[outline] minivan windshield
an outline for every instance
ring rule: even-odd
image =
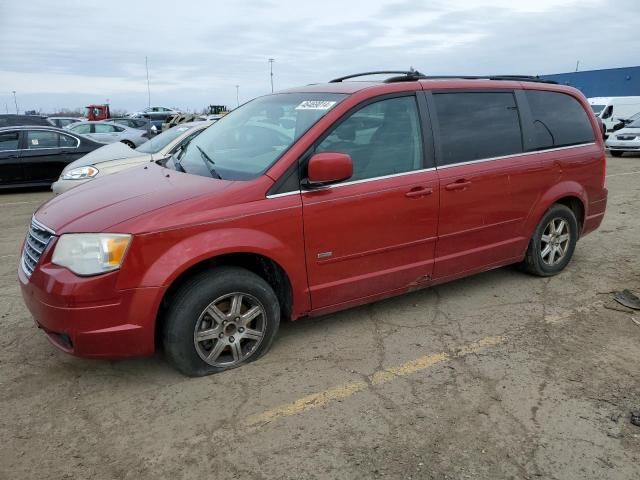
[[[229,180],[249,180],[263,173],[299,138],[313,125],[347,96],[343,94],[307,92],[309,93],[286,93],[267,95],[248,102],[225,116],[192,140],[167,164],[168,167],[194,174]]]
[[[179,125],[170,129],[155,136],[135,149],[137,151],[143,153],[148,153],[152,154],[158,152],[187,131],[188,131],[195,127],[191,125]]]
[[[637,118],[629,124],[624,127],[626,128],[640,128],[640,118]]]

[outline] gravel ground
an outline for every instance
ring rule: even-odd
[[[32,211],[51,195],[46,192],[0,193],[0,456],[0,479],[159,479],[213,478],[218,479],[468,479],[640,479],[640,428],[629,423],[630,410],[640,410],[640,327],[632,322],[633,313],[612,301],[612,291],[628,288],[640,293],[640,156],[608,159],[609,208],[602,228],[579,242],[574,259],[564,273],[548,280],[528,276],[510,267],[325,317],[284,324],[271,352],[255,363],[223,374],[197,379],[183,378],[164,363],[161,356],[113,362],[76,359],[57,351],[34,325],[20,295],[15,273],[20,245]]]

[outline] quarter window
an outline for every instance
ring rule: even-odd
[[[433,94],[440,134],[441,156],[439,165],[447,165],[495,157],[523,153],[522,137],[519,116],[513,92],[458,92]]]
[[[61,134],[59,136],[59,143],[60,147],[67,148],[76,148],[78,145],[78,141],[73,137],[67,135]]]
[[[7,133],[0,134],[0,151],[18,150],[19,132],[9,132]]]
[[[318,145],[316,152],[337,152],[349,154],[353,162],[353,175],[350,180],[359,180],[418,170],[422,168],[422,142],[419,118],[415,97],[408,96],[383,100],[367,105],[354,113],[339,125]]]
[[[32,130],[34,131],[27,131],[27,149],[58,148],[58,134],[54,132]]]
[[[590,143],[594,141],[594,132],[586,112],[577,100],[571,96],[563,93],[543,91],[534,91],[528,90],[526,94],[532,115],[533,125],[533,144],[531,148],[533,150]]]

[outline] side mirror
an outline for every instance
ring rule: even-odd
[[[351,158],[348,154],[333,152],[315,153],[310,159],[308,163],[308,179],[305,185],[309,189],[317,188],[348,179],[353,175],[353,163]]]

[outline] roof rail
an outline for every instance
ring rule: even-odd
[[[481,76],[459,75],[427,75],[415,70],[411,69],[407,71],[386,70],[382,71],[372,71],[354,74],[341,77],[331,80],[330,83],[339,83],[345,80],[365,76],[385,74],[393,74],[398,75],[384,80],[385,83],[391,83],[407,81],[414,81],[424,79],[430,79],[434,80],[441,79],[453,79],[476,80],[484,79],[487,80],[523,81],[554,84],[558,82],[545,79],[539,76],[521,75],[489,75]]]
[[[458,75],[443,75],[439,76],[425,76],[424,79],[460,79],[479,80],[483,79],[488,80],[523,81],[543,83],[554,84],[558,83],[555,81],[545,79],[539,76],[521,75],[492,75],[480,76]]]
[[[394,74],[399,76],[393,77],[384,81],[388,83],[399,81],[412,81],[427,77],[423,74],[413,69],[411,69],[407,71],[386,70],[380,71],[372,71],[349,75],[333,79],[328,83],[339,83],[345,80],[365,76],[384,74]]]

